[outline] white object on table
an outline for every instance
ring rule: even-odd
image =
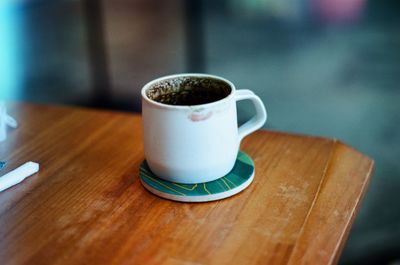
[[[7,126],[9,126],[13,128],[16,128],[18,125],[17,121],[13,118],[7,114],[6,107],[4,103],[2,102],[0,102],[0,142],[6,140],[7,136]]]
[[[11,171],[3,176],[0,177],[0,192],[13,186],[21,182],[28,177],[38,172],[39,170],[39,164],[34,162],[30,161]]]

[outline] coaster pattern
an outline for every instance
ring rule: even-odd
[[[143,161],[140,167],[140,179],[145,188],[151,192],[161,197],[179,201],[196,202],[216,200],[232,196],[246,188],[252,181],[254,174],[254,164],[251,158],[246,153],[239,151],[234,167],[228,174],[216,180],[209,182],[193,184],[185,184],[170,182],[157,177],[154,173],[152,173],[146,161]]]

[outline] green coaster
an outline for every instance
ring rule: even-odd
[[[245,153],[241,151],[239,151],[234,167],[228,174],[216,180],[204,183],[190,184],[185,184],[170,182],[157,177],[149,168],[146,161],[143,161],[140,167],[140,179],[145,188],[151,192],[161,197],[177,201],[190,202],[201,202],[217,200],[229,197],[240,192],[250,185],[254,176],[255,169],[253,160]]]

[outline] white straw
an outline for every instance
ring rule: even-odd
[[[23,180],[39,171],[39,164],[34,162],[28,162],[13,170],[1,177],[0,178],[0,192],[13,186],[23,181]]]

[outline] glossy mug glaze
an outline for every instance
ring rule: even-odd
[[[213,75],[188,73],[167,76],[159,78],[150,82],[144,86],[141,92],[142,98],[142,112],[144,135],[144,148],[146,160],[151,170],[159,177],[172,182],[192,184],[212,181],[226,175],[233,168],[240,145],[241,140],[246,136],[262,127],[266,121],[267,115],[264,105],[258,96],[249,90],[237,90],[231,82],[223,78]],[[171,105],[158,102],[151,98],[151,91],[160,86],[177,86],[186,80],[196,80],[208,83],[216,82],[225,84],[229,89],[226,96],[219,100],[208,103],[196,105]],[[251,100],[255,107],[256,115],[238,128],[236,102],[242,100]]]

